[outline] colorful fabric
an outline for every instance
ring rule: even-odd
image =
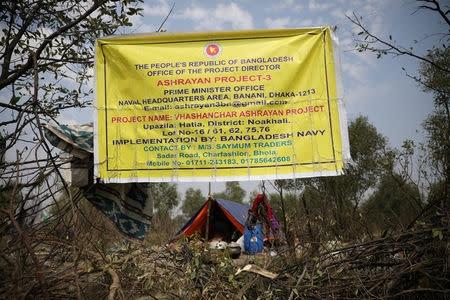
[[[270,236],[270,229],[273,223],[275,222],[279,230],[279,228],[278,224],[274,218],[272,211],[272,209],[267,200],[266,196],[262,194],[258,194],[256,198],[253,203],[253,205],[251,209],[252,214],[259,220],[266,224],[266,236]]]
[[[211,211],[213,208],[213,206],[217,206],[218,208],[237,230],[242,234],[244,233],[245,223],[248,211],[250,207],[239,203],[222,199],[209,199],[199,209],[178,232],[176,235],[177,237],[182,234],[188,236],[198,232],[203,236],[206,230],[208,205],[211,205]],[[214,229],[215,225],[214,223],[219,221],[212,218],[210,224]]]
[[[147,184],[143,183],[111,184],[91,183],[80,188],[85,198],[105,216],[109,219],[117,230],[128,238],[139,241],[143,240],[150,226],[152,218],[152,202],[148,195],[147,188]],[[81,125],[44,125],[45,135],[51,144],[74,157],[78,159],[77,161],[87,164],[89,169],[93,170],[93,122]]]
[[[117,230],[128,237],[135,240],[142,241],[145,237],[151,223],[152,217],[152,202],[148,196],[146,184],[128,183],[130,184],[94,184],[88,187],[82,189],[84,195],[88,201],[92,204],[111,221]]]
[[[263,234],[260,225],[256,225],[249,227],[245,227],[244,238],[244,246],[245,252],[251,255],[264,252],[263,251]]]
[[[67,153],[73,153],[74,150],[83,150],[89,153],[93,153],[93,123],[87,123],[80,125],[59,125],[55,126],[51,125],[44,125],[46,137],[52,145],[62,150]]]
[[[267,217],[269,221],[272,221],[273,217],[272,209],[268,203],[267,198],[265,195],[260,194],[259,193],[254,201],[251,209],[257,218],[260,217],[259,210],[260,205],[266,206],[265,207],[267,211]]]

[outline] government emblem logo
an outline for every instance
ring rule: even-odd
[[[214,58],[218,57],[221,53],[222,51],[222,47],[217,43],[208,43],[204,48],[204,52],[207,57],[210,58]]]

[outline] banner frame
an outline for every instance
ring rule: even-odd
[[[275,34],[289,34],[303,30],[317,30],[324,31],[324,29],[329,28],[331,42],[331,46],[333,50],[337,98],[342,149],[342,158],[344,166],[351,161],[348,135],[347,124],[347,118],[345,108],[341,61],[339,50],[339,41],[335,30],[329,27],[313,27],[309,28],[288,29],[270,30],[253,30],[231,31],[206,31],[184,32],[144,33],[102,37],[98,39],[105,40],[110,39],[120,41],[138,38],[146,38],[150,36],[162,38],[171,37],[197,37],[207,35],[211,35],[209,41],[215,41],[214,35],[219,34],[230,35],[238,33],[255,37],[262,36],[269,31]],[[100,165],[106,161],[100,161],[99,154],[99,140],[97,84],[97,48],[96,46],[94,57],[95,61],[94,72],[95,83],[94,88],[94,126],[94,178],[100,182],[109,183],[150,182],[208,182],[235,181],[268,180],[305,178],[343,175],[343,170],[327,171],[301,172],[296,173],[263,175],[232,176],[183,177],[143,177],[113,178],[100,178]]]

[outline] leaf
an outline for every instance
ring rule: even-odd
[[[12,105],[16,105],[20,99],[20,97],[14,96],[13,96],[10,101],[11,106]]]
[[[323,275],[323,272],[321,270],[317,270],[318,275],[321,276]]]
[[[278,275],[278,274],[271,272],[268,271],[259,267],[256,265],[250,264],[248,264],[242,268],[239,268],[235,275],[237,275],[244,271],[248,272],[252,272],[263,276],[268,278],[275,279]]]
[[[146,279],[144,286],[146,287],[144,288],[149,288],[151,284],[152,283],[150,279],[149,279],[147,281]]]
[[[295,288],[294,287],[293,291],[298,297],[299,293],[297,289]]]
[[[432,231],[433,237],[437,237],[441,240],[443,239],[443,235],[441,231],[437,229],[433,229]]]
[[[357,34],[360,35],[361,35],[365,32],[362,31]]]
[[[136,277],[136,278],[138,281],[142,279],[147,277],[149,274],[150,273],[143,273],[145,274]]]

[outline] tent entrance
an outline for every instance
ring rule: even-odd
[[[233,235],[236,235],[236,231],[239,232],[239,231],[228,218],[217,203],[214,201],[210,211],[209,218],[209,229],[208,236],[206,236],[207,232],[205,225],[205,231],[202,235],[205,239],[209,240],[216,239],[222,240],[226,242],[231,242]]]
[[[205,240],[211,240],[214,238],[220,239],[226,242],[229,242],[239,237],[244,231],[246,215],[250,207],[239,203],[221,199],[208,199],[202,206],[180,230],[176,235],[175,239],[182,235],[189,236],[195,234],[197,231]]]

